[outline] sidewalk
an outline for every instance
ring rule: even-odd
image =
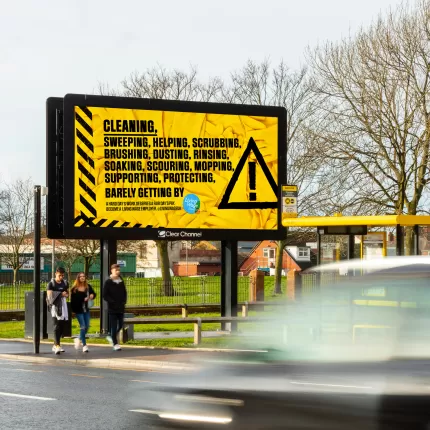
[[[73,345],[64,344],[65,353],[54,355],[52,351],[52,343],[40,343],[40,354],[34,354],[32,342],[18,339],[14,340],[0,340],[0,360],[7,360],[20,361],[38,364],[61,365],[76,365],[88,367],[130,370],[138,370],[154,371],[162,369],[181,372],[198,370],[199,364],[207,360],[212,360],[223,356],[227,353],[231,355],[241,354],[241,351],[229,350],[225,351],[215,350],[209,350],[177,348],[162,349],[124,346],[121,351],[113,351],[109,345],[104,346],[88,344],[90,348],[90,353],[84,353],[80,350],[76,350]]]

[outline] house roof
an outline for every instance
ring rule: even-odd
[[[260,241],[238,241],[238,248],[241,249],[252,249],[256,246],[255,245],[260,243]]]
[[[313,266],[313,262],[311,261],[299,261],[295,259],[293,254],[291,253],[285,248],[284,250],[293,261],[300,267],[301,271],[303,271],[312,267]]]

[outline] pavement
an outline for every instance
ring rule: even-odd
[[[13,360],[17,362],[23,362],[36,364],[63,365],[77,365],[87,367],[113,369],[142,370],[152,370],[167,369],[180,372],[196,370],[201,362],[224,356],[227,352],[231,355],[241,354],[241,351],[223,351],[212,349],[159,348],[137,347],[124,346],[121,351],[115,351],[108,345],[92,345],[88,343],[90,351],[86,353],[76,349],[70,344],[62,344],[65,352],[58,355],[52,353],[52,343],[44,342],[40,344],[39,354],[34,354],[32,342],[16,339],[18,340],[0,340],[0,360]]]

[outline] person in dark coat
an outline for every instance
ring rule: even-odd
[[[107,302],[110,325],[110,336],[107,336],[107,339],[115,351],[121,350],[117,337],[119,332],[123,328],[125,307],[127,300],[127,292],[125,284],[120,274],[120,266],[117,264],[112,264],[110,277],[104,282],[103,291],[103,299]]]
[[[66,351],[60,346],[61,339],[63,336],[65,322],[69,319],[67,306],[68,288],[68,282],[64,279],[65,273],[64,268],[60,267],[56,269],[55,276],[47,285],[47,294],[46,301],[47,299],[48,310],[51,315],[54,329],[54,342],[53,351],[56,355]]]

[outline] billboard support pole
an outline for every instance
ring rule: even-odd
[[[33,314],[33,344],[34,354],[39,354],[40,342],[40,276],[41,272],[40,268],[41,250],[40,241],[41,243],[41,186],[34,186],[34,291]]]
[[[404,254],[404,235],[403,237],[404,232],[403,227],[400,225],[396,225],[396,255],[399,256],[403,256]]]
[[[355,235],[353,234],[349,234],[348,239],[348,259],[350,260],[355,258]]]
[[[419,225],[414,225],[413,229],[414,233],[414,255],[418,256],[419,254],[420,256],[420,249],[419,242],[420,230]]]
[[[111,240],[102,239],[100,242],[100,311],[100,334],[107,334],[109,330],[108,310],[107,303],[103,299],[103,286],[104,282],[110,275],[110,266],[117,262],[117,240]]]
[[[221,241],[221,316],[232,317],[237,316],[238,292],[238,281],[237,277],[238,267],[238,245],[237,241]],[[222,330],[236,331],[237,323],[222,323]]]

